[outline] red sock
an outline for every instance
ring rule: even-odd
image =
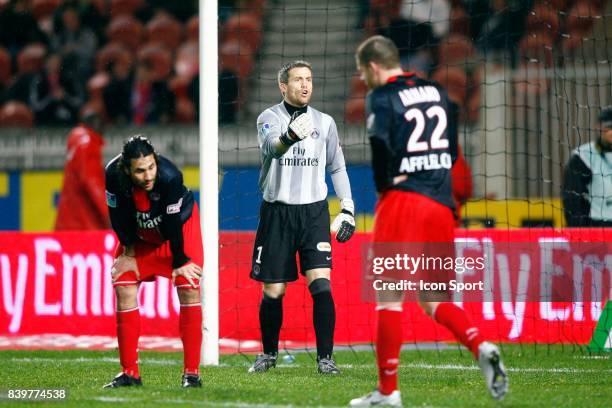
[[[117,323],[117,331],[120,361],[124,373],[134,377],[139,378],[138,357],[138,353],[137,349],[140,333],[140,314],[138,308],[122,311],[117,311],[116,315]]]
[[[445,302],[439,304],[435,312],[434,317],[436,321],[451,331],[457,339],[460,342],[469,349],[476,358],[478,358],[478,347],[484,340],[478,327],[474,326],[470,318],[464,310],[452,303]]]
[[[202,337],[202,314],[201,303],[195,304],[181,305],[179,320],[180,333],[184,351],[184,372],[186,373],[199,375],[199,370],[201,353]]]
[[[379,382],[378,389],[382,394],[387,395],[398,389],[398,376],[397,372],[399,363],[399,357],[402,340],[401,317],[401,310],[391,310],[383,309],[378,311],[378,321],[376,345],[376,352],[379,375]]]

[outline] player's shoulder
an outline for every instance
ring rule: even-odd
[[[263,110],[260,114],[257,119],[257,124],[259,125],[264,123],[268,123],[276,121],[278,121],[280,116],[279,115],[280,109],[279,104],[266,108],[264,111]]]
[[[120,170],[118,165],[121,158],[120,154],[113,158],[106,164],[105,169],[105,178],[106,190],[111,193],[116,194],[120,189]]]
[[[166,182],[170,182],[175,180],[182,179],[182,173],[174,163],[167,158],[162,155],[158,155],[158,179]]]
[[[600,155],[600,150],[595,142],[591,141],[578,146],[573,152],[573,155],[578,157],[589,167],[594,155],[595,156]]]
[[[117,174],[118,172],[118,164],[121,158],[121,154],[119,154],[111,159],[106,165],[105,168],[105,173],[107,176],[112,176]]]
[[[375,112],[379,112],[388,110],[392,108],[392,96],[395,92],[395,87],[390,84],[386,84],[384,85],[373,89],[367,94],[366,99],[366,111],[370,113]]]
[[[334,123],[335,125],[335,122],[332,116],[328,114],[317,109],[310,105],[308,105],[308,111],[315,122],[321,123],[323,125]]]

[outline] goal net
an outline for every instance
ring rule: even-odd
[[[221,351],[252,353],[260,350],[258,309],[261,298],[261,284],[249,279],[254,238],[262,197],[258,188],[259,166],[256,119],[261,111],[281,101],[276,76],[281,64],[301,58],[312,63],[314,83],[312,106],[334,117],[338,128],[356,207],[357,234],[347,244],[334,244],[332,284],[337,316],[335,339],[337,344],[354,347],[373,343],[376,323],[373,304],[361,296],[362,245],[370,240],[376,196],[370,164],[369,142],[365,133],[365,88],[355,69],[354,54],[357,45],[369,35],[384,34],[399,46],[403,69],[439,82],[459,108],[459,140],[463,154],[462,164],[453,169],[454,198],[460,205],[457,238],[492,244],[509,241],[538,243],[550,238],[609,242],[610,234],[604,228],[575,231],[566,228],[561,197],[564,167],[574,149],[598,137],[600,130],[598,117],[603,107],[612,103],[610,4],[604,0],[478,1],[311,0],[241,1],[239,7],[226,7],[220,0],[219,83],[219,170],[220,174],[219,221],[220,234],[219,305]],[[602,310],[602,302],[550,302],[545,305],[516,297],[504,301],[487,299],[463,304],[488,338],[501,342],[587,344]],[[313,348],[312,302],[303,277],[290,284],[285,298],[281,348]],[[433,344],[438,347],[453,339],[449,332],[424,315],[414,302],[404,305],[404,342],[422,347]],[[333,216],[341,209],[328,178],[330,210]],[[527,261],[534,266],[541,261],[535,255]],[[610,277],[609,265],[603,276]]]

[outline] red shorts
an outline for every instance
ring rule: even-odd
[[[121,275],[113,284],[115,286],[135,285],[143,281],[154,281],[156,276],[161,276],[172,280],[172,261],[173,259],[169,241],[165,241],[160,246],[139,240],[135,244],[135,254],[140,276],[139,280],[134,271],[129,271]],[[200,218],[197,203],[194,203],[192,214],[190,218],[183,224],[183,241],[185,254],[191,259],[191,262],[201,267],[203,266],[203,254],[202,237],[200,225]],[[192,287],[184,277],[178,276],[173,284],[177,287]],[[124,249],[120,243],[115,252],[116,257],[120,255]]]
[[[446,206],[428,197],[418,193],[395,190],[388,190],[380,199],[376,207],[373,234],[373,242],[401,243],[406,242],[453,242],[455,222],[452,210]]]
[[[454,236],[455,220],[451,209],[444,205],[428,197],[418,193],[395,190],[388,190],[380,199],[376,207],[373,234],[373,243],[378,244],[382,243],[397,244],[387,247],[382,246],[380,250],[396,253],[400,251],[413,257],[418,257],[423,255],[432,259],[445,259],[449,257],[454,257]],[[449,271],[436,266],[430,266],[419,271],[412,277],[432,282],[446,282],[454,275],[454,271]],[[438,265],[433,262],[429,265]]]

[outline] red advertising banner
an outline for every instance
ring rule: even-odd
[[[0,336],[22,336],[48,334],[66,334],[82,336],[115,336],[114,295],[110,280],[110,270],[117,241],[112,232],[94,232],[29,234],[16,232],[0,233]],[[501,300],[484,298],[478,302],[462,303],[488,338],[498,341],[587,343],[602,311],[603,302],[546,302],[522,301],[512,298]],[[257,347],[259,337],[258,308],[261,296],[261,286],[249,278],[254,232],[222,232],[220,239],[219,303],[220,317],[220,332],[223,344],[246,349]],[[373,340],[375,325],[374,305],[362,299],[361,249],[370,239],[370,234],[356,234],[347,244],[334,244],[332,283],[337,312],[336,342],[340,344],[366,343]],[[486,248],[491,260],[489,274],[494,277],[503,272],[510,281],[515,281],[528,265],[535,266],[542,262],[533,251],[514,267],[504,269],[502,259],[495,256],[496,248],[510,242],[532,242],[541,245],[552,242],[612,243],[612,231],[601,229],[570,229],[562,230],[540,229],[518,230],[457,230],[457,242],[472,249]],[[160,278],[155,282],[141,285],[139,300],[142,319],[142,334],[146,336],[178,337],[178,299],[170,281]],[[290,284],[284,302],[285,315],[281,339],[294,345],[313,344],[312,300],[303,280]],[[404,306],[404,339],[408,342],[452,340],[451,334],[423,314],[413,301]],[[612,254],[607,253],[598,276],[610,285],[612,277]]]

